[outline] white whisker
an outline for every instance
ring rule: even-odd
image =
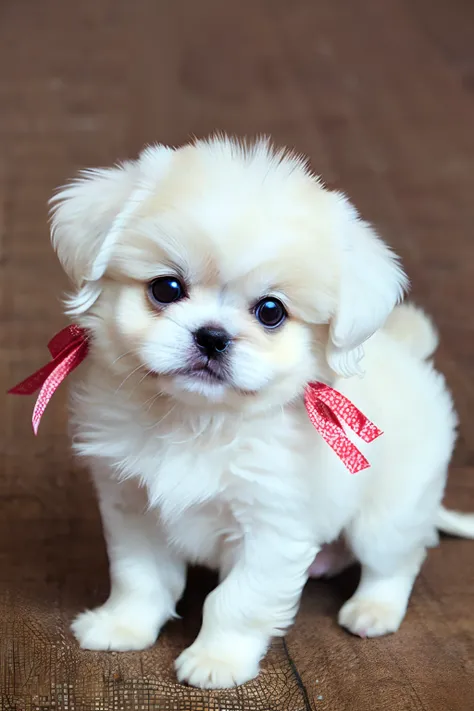
[[[144,408],[149,402],[150,404],[148,408],[147,407],[147,412],[149,412],[155,401],[162,395],[162,391],[158,391],[146,400],[143,404]]]
[[[154,371],[150,369],[148,369],[143,376],[138,382],[136,387],[137,387],[148,377],[153,374],[154,374]]]
[[[119,356],[113,361],[111,365],[113,366],[114,365],[121,359],[129,355],[133,354],[135,355],[139,353],[139,350],[138,350],[134,348],[124,353]]]
[[[127,375],[118,387],[115,392],[116,395],[123,386],[129,379],[131,377],[139,370],[143,367],[140,363],[138,366]]]
[[[177,406],[176,404],[168,410],[159,420],[149,427],[146,429],[153,429],[159,426],[176,408]]]

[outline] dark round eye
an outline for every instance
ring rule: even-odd
[[[272,298],[264,298],[259,302],[255,308],[255,316],[261,324],[267,328],[276,328],[281,325],[287,316],[286,310],[282,303],[278,299]]]
[[[166,276],[164,277],[160,277],[152,281],[149,285],[149,293],[152,300],[159,304],[169,304],[177,301],[181,299],[185,296],[184,288],[181,282],[175,277]]]

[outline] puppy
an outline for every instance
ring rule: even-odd
[[[99,650],[139,650],[152,645],[184,592],[187,564],[200,563],[219,571],[220,583],[205,601],[202,628],[195,642],[175,662],[179,681],[206,688],[229,687],[254,678],[272,637],[283,634],[293,621],[307,576],[335,573],[355,558],[363,565],[359,588],[340,611],[339,624],[363,638],[396,631],[405,615],[409,594],[428,547],[437,541],[437,528],[473,537],[474,517],[447,512],[440,506],[455,437],[456,416],[443,378],[428,361],[436,346],[436,332],[427,317],[413,306],[398,306],[408,282],[397,258],[340,192],[329,192],[298,157],[274,150],[264,140],[248,146],[221,136],[173,150],[160,145],[147,148],[138,159],[113,168],[87,171],[53,198],[52,242],[76,289],[68,301],[68,313],[91,334],[90,352],[72,389],[73,449],[89,463],[97,490],[110,561],[111,593],[105,605],[77,616],[72,629],[83,648]],[[302,398],[307,384],[316,380],[338,389],[385,433],[363,449],[372,466],[353,476],[310,423]]]

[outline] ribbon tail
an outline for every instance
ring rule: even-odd
[[[32,417],[32,423],[34,434],[37,435],[40,422],[47,405],[55,391],[69,373],[73,371],[84,359],[87,353],[87,342],[80,343],[64,358],[54,367],[42,386],[35,404]]]
[[[335,414],[326,403],[322,402],[315,404],[308,398],[306,400],[306,406],[309,417],[313,425],[325,441],[333,450],[340,459],[351,474],[355,474],[371,466],[368,461],[364,456],[347,436],[344,432]]]
[[[13,387],[8,390],[8,394],[25,395],[31,395],[35,392],[40,389],[42,385],[54,370],[57,365],[57,361],[51,361],[31,375]]]
[[[318,430],[325,441],[340,459],[351,474],[355,474],[370,467],[370,463],[366,458],[344,433],[339,432],[336,439],[328,433],[323,430],[318,428]],[[344,450],[344,454],[341,453],[341,446]]]

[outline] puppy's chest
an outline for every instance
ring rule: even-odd
[[[258,493],[242,473],[241,469],[246,458],[240,446],[232,445],[226,447],[206,446],[205,440],[197,446],[182,446],[163,447],[155,460],[155,465],[142,470],[141,477],[147,488],[150,505],[158,511],[170,543],[186,556],[188,560],[218,568],[224,551],[237,543],[251,524],[254,509],[257,504]]]
[[[137,476],[147,488],[150,506],[158,509],[165,524],[171,526],[194,518],[199,529],[203,519],[213,522],[214,530],[235,533],[235,524],[241,531],[250,525],[256,512],[265,509],[287,507],[298,487],[298,473],[301,468],[298,456],[285,440],[281,437],[272,442],[269,438],[257,437],[250,429],[225,436],[220,432],[203,432],[197,436],[178,434],[174,437],[162,439],[153,436],[132,438],[129,443],[128,474]]]
[[[181,447],[160,448],[153,466],[147,466],[142,472],[151,505],[159,508],[165,520],[179,516],[184,511],[201,506],[210,501],[219,501],[223,503],[231,493],[232,483],[230,474],[232,453],[228,452],[226,456],[220,449],[209,449],[200,447],[179,446]]]

